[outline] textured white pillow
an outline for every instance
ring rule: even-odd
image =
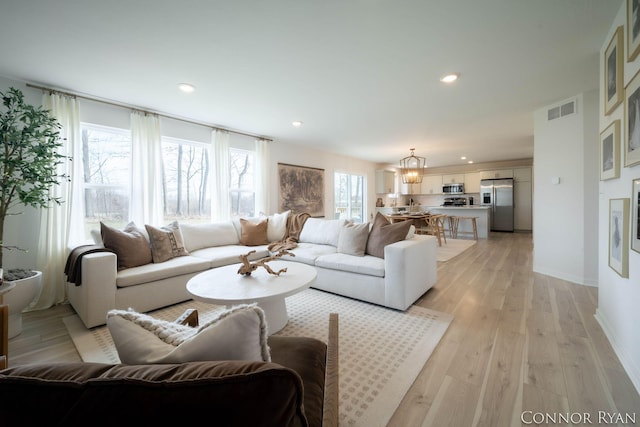
[[[287,220],[291,210],[289,210],[279,214],[277,213],[268,217],[267,230],[267,238],[269,242],[275,242],[283,240],[286,232]]]
[[[239,244],[239,238],[232,221],[223,221],[223,222],[199,224],[193,224],[181,223],[180,225],[186,250],[190,252],[199,249],[210,247],[228,245],[235,245]]]
[[[270,352],[267,342],[267,328],[263,310],[256,304],[238,306],[223,312],[216,318],[199,327],[194,328],[173,322],[156,319],[148,315],[129,310],[110,310],[107,315],[107,324],[121,362],[127,364],[179,363],[194,361],[233,360],[270,361]]]
[[[308,218],[304,223],[302,230],[299,237],[299,242],[304,243],[311,243],[329,245],[337,247],[340,231],[346,220],[342,219],[330,220],[319,218]]]
[[[364,256],[365,254],[366,245],[369,233],[369,224],[367,223],[361,224],[347,223],[342,226],[340,231],[337,248],[337,252],[347,254],[358,256]]]

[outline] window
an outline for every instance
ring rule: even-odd
[[[229,148],[229,161],[230,177],[229,175],[231,217],[251,217],[256,215],[255,208],[255,152],[247,150],[235,148]]]
[[[128,221],[130,182],[131,148],[131,134],[129,130],[86,124],[82,124],[82,152],[84,169],[85,225],[86,237],[89,230],[98,228],[100,221],[115,227],[123,227]]]
[[[86,123],[81,124],[82,135],[82,157],[84,170],[85,224],[85,236],[89,238],[91,230],[99,229],[99,222],[121,229],[130,221],[129,206],[131,189],[132,139],[131,130]],[[217,197],[211,188],[213,169],[210,144],[172,137],[162,136],[162,160],[164,221],[168,223],[175,220],[194,223],[211,221],[212,197]],[[230,213],[232,217],[249,217],[258,215],[255,208],[255,172],[256,152],[249,149],[235,147],[229,149],[229,183]]]
[[[362,223],[366,217],[365,215],[364,190],[365,177],[361,175],[353,175],[345,173],[335,173],[334,178],[334,182],[335,194],[334,198],[335,202],[335,218],[349,219],[357,223]]]
[[[162,140],[164,207],[164,218],[167,223],[176,220],[188,222],[210,222],[211,214],[210,161],[209,147],[205,144],[173,138],[163,137]]]

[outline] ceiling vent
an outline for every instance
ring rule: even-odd
[[[548,122],[549,121],[570,115],[575,114],[577,111],[576,104],[576,100],[572,100],[572,101],[564,103],[560,105],[550,108],[547,113]]]

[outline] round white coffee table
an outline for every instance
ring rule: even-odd
[[[318,275],[315,268],[306,264],[295,262],[273,261],[268,264],[273,271],[278,271],[283,268],[287,268],[287,271],[278,276],[269,274],[264,268],[260,267],[249,276],[240,275],[236,273],[242,264],[236,264],[215,268],[199,274],[190,279],[185,287],[195,300],[228,306],[256,302],[264,311],[270,335],[285,327],[289,319],[284,298],[309,287]]]

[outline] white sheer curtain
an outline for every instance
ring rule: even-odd
[[[230,218],[229,189],[229,133],[220,129],[212,131],[213,165],[214,171],[211,175],[212,179],[212,216],[214,221],[222,221]]]
[[[159,116],[136,111],[132,111],[131,116],[132,147],[131,190],[129,215],[131,220],[135,222],[137,226],[142,227],[146,224],[157,226],[161,225],[164,216],[163,212],[162,185],[163,181],[162,166],[162,154]]]
[[[270,151],[269,140],[258,139],[255,141],[256,163],[256,182],[255,195],[256,213],[262,212],[266,215],[271,214],[270,207],[269,192],[270,181],[269,177]]]
[[[49,110],[61,125],[60,135],[62,144],[61,153],[72,158],[71,161],[61,163],[58,168],[59,174],[68,176],[69,180],[61,179],[60,184],[51,187],[50,194],[61,199],[63,203],[59,205],[53,204],[47,209],[41,209],[39,242],[36,257],[36,268],[43,272],[41,293],[29,309],[44,309],[65,301],[65,281],[64,268],[69,248],[76,246],[84,241],[83,218],[84,207],[83,188],[83,176],[79,111],[79,102],[73,97],[48,93],[43,96],[43,107]]]

